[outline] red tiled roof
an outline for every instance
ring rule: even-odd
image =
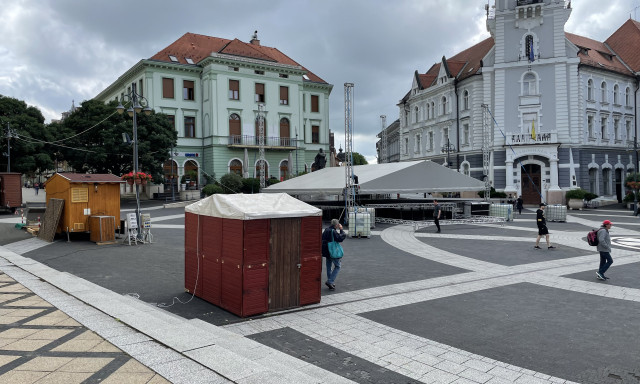
[[[586,54],[582,51],[578,53],[581,64],[614,71],[628,75],[632,74],[631,73],[610,49],[605,44],[589,38],[565,32],[566,37],[575,45],[586,50]]]
[[[435,80],[437,76],[436,75],[428,74],[421,74],[423,75],[418,75],[420,83],[421,89],[423,89],[427,88],[431,86]]]
[[[640,22],[630,19],[629,19],[608,38],[605,42],[633,71],[638,72],[640,71],[640,50],[637,48],[640,47]]]
[[[480,63],[494,45],[494,40],[490,37],[477,44],[461,52],[450,58],[447,62],[463,62],[467,64],[464,68],[464,73],[455,74],[455,72],[451,71],[453,75],[458,77],[458,80],[462,80],[475,74],[480,70]],[[451,68],[451,64],[449,64],[450,70]]]
[[[92,174],[70,173],[58,173],[58,175],[68,180],[73,183],[120,183],[125,182],[121,178],[115,175],[111,174]]]
[[[188,58],[192,59],[194,63],[198,63],[207,57],[213,52],[265,61],[302,67],[311,82],[327,83],[322,79],[313,73],[275,48],[242,42],[238,39],[231,40],[190,33],[185,33],[182,37],[154,55],[149,59],[167,62],[172,62],[168,55],[176,57],[179,63],[188,64],[186,60]]]

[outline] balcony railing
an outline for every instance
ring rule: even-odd
[[[297,148],[297,140],[293,138],[279,137],[265,137],[264,143],[265,147],[273,149],[285,149],[289,150]],[[228,146],[233,147],[259,147],[259,136],[239,135],[233,135],[229,137]]]

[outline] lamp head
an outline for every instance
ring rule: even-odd
[[[125,109],[121,102],[120,102],[116,108],[116,109],[119,114],[123,114]]]
[[[151,114],[152,110],[150,107],[146,106],[143,110],[144,114],[147,115],[147,116]]]
[[[127,110],[128,115],[131,117],[133,117],[134,112],[134,108],[130,107]]]
[[[137,102],[136,102],[133,107],[133,109],[134,109],[136,113],[140,113],[142,110],[142,106]]]

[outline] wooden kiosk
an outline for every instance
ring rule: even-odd
[[[91,241],[104,242],[115,240],[115,229],[120,226],[120,184],[124,182],[118,176],[111,174],[56,173],[45,182],[47,198],[47,208],[52,198],[65,200],[62,215],[55,232],[63,233],[91,232]]]
[[[5,209],[9,210],[13,213],[17,207],[22,207],[22,196],[21,173],[16,173],[0,172],[0,209]]]
[[[322,263],[321,249],[322,211],[284,193],[274,194],[240,194],[228,195],[216,194],[185,207],[185,289],[199,297],[241,317],[290,308],[320,302]]]

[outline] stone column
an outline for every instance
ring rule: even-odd
[[[549,189],[547,192],[547,204],[561,204],[563,199],[563,194],[558,182],[558,162],[557,158],[553,158],[549,160],[550,166],[550,182]]]
[[[516,194],[517,190],[513,184],[513,161],[506,160],[505,165],[505,169],[506,183],[504,192],[508,194],[507,195],[511,193]]]

